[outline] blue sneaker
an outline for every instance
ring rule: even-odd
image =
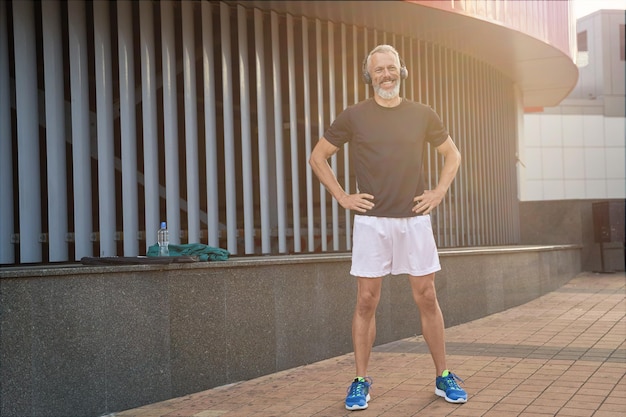
[[[348,393],[345,402],[346,409],[351,410],[360,410],[368,408],[368,402],[370,399],[369,389],[372,383],[371,377],[356,377],[348,389]]]
[[[458,376],[446,370],[441,374],[443,375],[436,378],[436,385],[435,394],[441,397],[444,397],[447,402],[454,403],[465,403],[467,400],[467,393],[457,384],[456,380],[463,382]]]

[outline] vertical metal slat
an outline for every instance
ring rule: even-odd
[[[317,98],[318,108],[317,112],[318,128],[318,138],[322,137],[324,133],[324,108],[323,85],[323,60],[322,55],[325,48],[322,46],[322,29],[320,20],[316,19],[315,24],[316,40],[315,44],[316,48],[317,88]],[[327,251],[327,221],[326,198],[326,191],[324,186],[320,183],[319,187],[320,207],[320,225],[321,247],[322,251]]]
[[[466,113],[468,114],[467,133],[467,146],[466,157],[467,161],[465,165],[469,165],[473,166],[473,171],[477,173],[478,167],[476,164],[475,152],[476,144],[476,108],[474,100],[474,93],[475,75],[473,69],[473,59],[467,57],[465,67],[465,79],[466,81],[465,88],[467,92],[466,105]],[[468,214],[471,231],[470,236],[471,236],[470,245],[478,245],[479,238],[478,237],[479,232],[477,214],[477,190],[476,175],[468,176]]]
[[[59,0],[41,2],[42,15],[47,17],[42,20],[43,56],[45,95],[47,183],[48,194],[55,196],[54,201],[48,198],[48,244],[49,258],[50,262],[67,261],[69,256],[68,246],[66,240],[68,229],[67,182],[65,114],[63,63],[58,57],[62,56],[63,51],[62,42],[62,20]],[[9,143],[10,133],[5,136],[0,131],[0,137],[5,137]],[[3,89],[0,80],[0,91],[9,91]],[[11,154],[10,150],[6,153],[9,159]],[[5,151],[0,146],[0,155]],[[0,118],[0,127],[4,123]],[[2,232],[1,236],[10,236]],[[1,160],[0,165],[7,161]],[[0,200],[4,198],[0,194]],[[0,212],[4,212],[3,206]],[[8,163],[11,166],[10,159]]]
[[[342,90],[342,110],[348,107],[348,81],[350,77],[347,64],[347,50],[348,52],[347,40],[348,30],[345,24],[341,23],[341,72],[343,75],[341,80]],[[344,180],[344,189],[347,194],[351,194],[350,179],[349,146],[346,142],[343,147],[343,164],[344,170],[343,174]],[[344,209],[344,219],[345,240],[346,250],[351,250],[351,217],[349,209]],[[353,61],[353,68],[356,68],[356,60],[354,56]],[[353,26],[353,36],[356,32]]]
[[[113,102],[111,56],[110,6],[108,2],[102,1],[93,2],[95,81],[97,153],[98,163],[98,186],[99,252],[99,256],[116,256],[115,231],[116,227],[115,176],[114,135],[113,128]],[[120,108],[120,119],[124,110]],[[120,48],[124,47],[121,39]],[[122,157],[126,156],[122,150]],[[120,65],[124,62],[120,60]]]
[[[483,101],[484,115],[485,115],[483,128],[485,133],[483,142],[485,153],[485,159],[483,160],[485,172],[489,172],[488,162],[495,160],[493,154],[494,147],[493,145],[496,139],[493,130],[493,98],[492,87],[493,83],[489,77],[491,72],[486,65],[482,65],[483,73],[483,83],[485,96]],[[496,202],[493,187],[493,178],[486,177],[485,180],[485,194],[487,210],[487,217],[490,221],[485,223],[488,227],[488,236],[489,242],[497,243],[495,240],[495,228],[494,224],[497,220],[497,213],[495,212]]]
[[[302,40],[303,60],[302,64],[303,72],[302,76],[303,80],[304,121],[305,139],[305,146],[306,160],[309,161],[312,151],[312,142],[311,131],[312,127],[310,103],[311,102],[310,89],[310,76],[308,22],[307,17],[302,17]],[[312,169],[307,162],[306,169],[306,185],[307,207],[307,219],[308,251],[311,252],[315,250],[314,237],[314,215],[313,192],[313,178]]]
[[[11,115],[10,86],[10,71],[8,33],[8,23],[6,7],[3,3],[0,7],[0,264],[6,264],[15,263],[15,250],[10,238],[14,231],[14,212],[13,207],[14,195],[13,191],[12,130]]]
[[[335,97],[335,59],[334,61],[335,54],[334,43],[335,45],[334,32],[334,25],[330,20],[327,24],[328,64],[328,87],[329,95],[328,99],[329,115],[329,124],[333,122],[336,116]],[[332,234],[333,250],[339,250],[339,232],[338,203],[336,199],[330,197],[331,201],[332,221]],[[339,177],[338,172],[338,166],[337,155],[333,154],[331,157],[331,167],[336,176]]]
[[[237,9],[239,52],[238,56],[239,60],[239,79],[240,101],[241,129],[241,147],[242,151],[241,158],[243,190],[245,254],[254,254],[254,202],[252,176],[252,158],[251,137],[250,114],[250,99],[249,94],[250,86],[248,74],[248,55],[247,32],[247,22],[246,9],[242,6],[238,4]]]
[[[132,4],[129,0],[124,0],[117,3],[118,19],[118,45],[120,92],[120,118],[122,177],[122,191],[123,249],[125,256],[138,256],[138,199],[137,150],[135,82],[135,72],[133,37]]]
[[[479,174],[477,180],[477,214],[479,219],[480,229],[480,244],[488,243],[488,237],[485,213],[487,208],[485,194],[486,186],[485,181],[487,177],[488,173],[482,163],[483,162],[484,148],[483,144],[485,133],[483,129],[485,118],[484,103],[486,99],[484,95],[484,88],[482,68],[479,62],[475,61],[474,65],[476,73],[475,98],[476,107],[477,111],[476,116],[477,120],[476,127],[476,134],[475,138],[477,146],[475,156]]]
[[[282,105],[281,75],[280,60],[280,51],[278,17],[277,13],[272,11],[271,15],[272,61],[273,92],[274,102],[274,125],[276,162],[275,164],[277,199],[276,203],[278,226],[278,247],[279,253],[286,253],[286,221],[285,198],[285,181],[284,168],[283,145],[283,128]]]
[[[237,254],[237,234],[236,189],[235,148],[234,125],[232,91],[232,73],[230,17],[229,6],[224,3],[220,3],[221,43],[222,82],[223,102],[224,146],[225,180],[226,200],[227,250],[233,254]]]
[[[443,95],[443,74],[445,70],[442,60],[442,49],[441,45],[433,46],[432,65],[433,96],[434,98],[433,105],[439,116],[446,120],[445,109],[445,101]],[[435,210],[438,226],[436,230],[437,242],[441,245],[446,245],[445,230],[447,225],[445,212],[446,214],[445,200],[443,205],[439,205]],[[429,147],[433,158],[434,166],[434,180],[431,177],[431,187],[435,187],[438,184],[440,175],[440,156],[434,147]],[[442,241],[442,228],[444,233]],[[435,58],[435,49],[437,53]]]
[[[363,27],[363,64],[366,64],[366,60],[369,53],[369,50],[374,48],[369,48],[368,39],[368,31],[367,27]],[[364,83],[363,82],[363,86],[365,94],[365,99],[369,98],[370,96],[370,86]],[[366,68],[361,68],[366,71],[368,69]]]
[[[289,84],[289,130],[290,134],[291,162],[292,203],[293,217],[293,238],[294,252],[301,252],[300,209],[300,200],[299,196],[300,188],[299,168],[298,141],[297,111],[296,86],[296,80],[294,50],[294,20],[292,16],[288,14],[286,18],[287,32],[288,86]]]
[[[266,254],[271,252],[269,189],[269,169],[268,158],[267,127],[265,99],[266,92],[265,87],[265,64],[263,18],[262,12],[255,8],[254,13],[255,45],[255,68],[256,72],[257,112],[258,138],[259,172],[259,196],[261,208],[261,253]]]
[[[163,115],[163,124],[165,171],[166,199],[166,215],[168,228],[170,232],[169,238],[171,244],[180,244],[180,203],[179,180],[178,143],[178,114],[177,105],[176,62],[173,3],[169,1],[160,2],[161,10],[162,67]]]
[[[196,68],[194,25],[194,2],[184,0],[181,4],[182,14],[182,45],[184,92],[185,146],[186,176],[185,181],[187,185],[187,221],[188,243],[200,243],[200,208],[199,185],[198,140],[197,113]]]
[[[39,240],[41,229],[41,215],[39,157],[38,104],[37,72],[34,5],[32,1],[27,1],[13,3],[14,22],[20,22],[14,26],[15,79],[16,91],[16,105],[17,127],[19,207],[20,257],[20,262],[40,262],[42,258],[42,249]]]
[[[462,148],[463,140],[461,132],[461,124],[462,116],[460,110],[460,103],[462,91],[459,81],[459,62],[460,54],[450,51],[451,55],[451,60],[450,67],[451,75],[449,79],[451,80],[451,105],[452,113],[451,124],[454,128],[454,140],[458,143],[458,147]],[[463,183],[465,178],[462,169],[459,169],[454,186],[455,191],[454,195],[453,215],[452,217],[455,227],[453,246],[460,246],[462,241],[464,229],[464,223],[460,214],[464,211],[463,201],[464,187]]]
[[[208,246],[219,247],[219,207],[218,184],[217,141],[216,125],[215,70],[213,43],[213,31],[211,5],[207,2],[201,2],[202,24],[203,83],[204,99],[205,131],[207,202],[207,212]]]
[[[468,175],[465,150],[468,142],[465,122],[466,116],[464,104],[465,100],[464,77],[465,77],[463,65],[464,55],[459,53],[456,57],[454,71],[456,88],[458,92],[458,96],[456,99],[456,112],[457,118],[456,123],[457,127],[454,138],[461,150],[462,159],[461,166],[459,170],[457,203],[460,208],[457,219],[460,229],[460,234],[458,246],[467,246],[468,226],[466,213],[468,209],[467,200],[468,191],[467,184]]]
[[[73,167],[74,229],[75,259],[78,260],[85,256],[92,256],[93,250],[91,235],[93,227],[92,223],[91,140],[89,124],[89,96],[88,71],[87,34],[85,16],[85,4],[81,2],[70,2],[67,4],[68,10],[69,41],[70,79],[72,126],[72,147]]]
[[[159,195],[158,146],[156,97],[156,76],[155,59],[153,3],[149,2],[139,2],[141,74],[142,93],[143,141],[144,189],[145,230],[146,249],[157,242],[156,233],[160,220],[159,206],[160,202]]]

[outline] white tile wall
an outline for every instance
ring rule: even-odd
[[[560,200],[565,199],[565,189],[564,182],[561,178],[560,180],[543,180],[543,190],[544,200]]]
[[[525,146],[529,147],[536,146],[541,146],[541,117],[525,117],[524,124],[524,138]]]
[[[606,167],[606,179],[622,179],[626,177],[626,150],[623,146],[622,148],[604,148],[605,155]]]
[[[562,125],[562,117],[540,117],[541,139],[541,146],[559,146],[559,147],[563,145],[562,136],[563,132]]]
[[[525,194],[525,198],[523,200],[531,201],[544,200],[543,195],[543,181],[537,180],[530,180],[526,182],[526,186],[524,190]]]
[[[626,193],[626,179],[607,179],[607,195],[611,198],[623,198]]]
[[[584,151],[585,165],[585,175],[586,179],[606,179],[606,163],[605,152],[604,148],[591,148],[587,147]]]
[[[525,150],[524,155],[524,160],[522,161],[526,167],[525,169],[526,175],[526,179],[530,180],[543,179],[542,160],[542,148],[532,148],[530,147]]]
[[[619,147],[623,148],[626,143],[626,118],[620,118],[608,117],[604,119],[605,133],[605,146],[610,147]]]
[[[522,201],[544,200],[626,198],[626,118],[609,118],[602,115],[589,115],[528,113],[524,115],[524,132],[519,141],[521,161],[524,165],[519,166],[519,183],[520,197]]]
[[[565,147],[574,146],[583,146],[583,118],[578,115],[571,115],[567,114],[562,116],[563,138],[563,144]]]
[[[565,192],[565,199],[585,199],[586,197],[585,180],[564,180]]]
[[[546,180],[564,179],[564,158],[562,146],[557,148],[544,148],[541,150],[542,154],[542,175],[545,181]]]
[[[604,115],[580,115],[583,119],[583,138],[584,146],[592,147],[595,146],[604,146],[604,121],[603,123]]]
[[[567,180],[581,180],[585,178],[584,159],[584,149],[581,147],[574,147],[570,148],[564,148],[563,151],[564,177]]]
[[[587,179],[585,181],[586,193],[586,197],[592,199],[600,199],[607,198],[606,181],[605,179],[599,180],[593,180]]]

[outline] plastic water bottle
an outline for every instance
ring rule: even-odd
[[[157,232],[157,242],[159,246],[159,256],[169,256],[169,235],[166,222],[161,222],[160,228]]]

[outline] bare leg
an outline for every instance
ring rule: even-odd
[[[367,377],[367,370],[371,351],[376,335],[376,326],[375,317],[376,309],[380,299],[382,283],[382,278],[366,278],[358,277],[357,301],[353,318],[352,329],[353,345],[355,354],[356,376]]]
[[[436,370],[438,377],[447,369],[446,360],[444,322],[442,313],[437,299],[434,280],[435,273],[424,276],[409,276],[409,280],[411,284],[413,296],[420,312],[422,331],[425,340],[429,348]]]

